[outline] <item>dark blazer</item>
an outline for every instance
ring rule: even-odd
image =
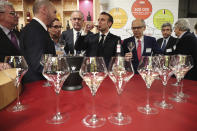
[[[144,49],[142,55],[143,56],[148,56],[156,54],[160,54],[162,53],[157,43],[156,44],[156,39],[153,37],[148,36],[144,36]],[[138,64],[139,66],[139,61],[137,55],[137,51],[136,47],[135,45],[135,47],[132,52],[133,56],[132,62],[135,73],[139,73],[137,71]],[[135,40],[135,37],[133,36],[131,37],[130,37],[124,40],[123,42],[123,46],[124,54],[128,53],[129,51],[128,47],[127,49],[129,42],[134,42],[135,44],[136,45]],[[151,51],[150,52],[146,52],[147,48],[148,50],[150,47]]]
[[[191,55],[193,59],[194,63],[194,67],[186,74],[185,78],[188,79],[193,80],[197,80],[197,40],[193,34],[189,32],[186,32],[178,41],[175,48],[176,48],[175,50],[175,54]]]
[[[77,51],[86,50],[86,56],[90,57],[91,56],[97,56],[104,57],[104,58],[106,65],[107,67],[110,61],[111,57],[116,55],[116,51],[118,40],[120,40],[120,37],[117,36],[110,33],[108,33],[108,35],[106,37],[101,50],[99,50],[99,33],[95,34],[93,34],[84,36],[80,36],[77,40],[75,44],[75,48]]]
[[[54,44],[48,32],[44,29],[40,23],[33,19],[30,23],[25,26],[21,33],[20,41],[22,52],[23,53],[28,65],[28,70],[26,74],[24,75],[23,79],[25,83],[44,79],[43,75],[42,74],[43,66],[40,65],[41,56],[46,53],[47,54],[55,54],[55,49]]]
[[[74,42],[73,29],[68,29],[70,30],[64,31],[62,33],[60,39],[60,41],[64,40],[64,44],[65,46],[64,51],[65,49],[66,54],[70,54],[68,53],[73,54],[74,54]],[[89,31],[88,34],[89,36],[89,34],[93,34],[93,33]]]
[[[174,51],[173,45],[174,46],[176,44],[177,38],[176,38],[172,36],[170,36],[170,37],[163,52],[163,54],[167,55],[171,55]],[[161,38],[157,40],[157,43],[161,49],[161,47],[163,42],[163,38]]]
[[[0,27],[0,62],[4,62],[5,55],[6,56],[7,56],[21,55],[20,53],[20,49],[16,48],[12,43],[11,41]],[[14,31],[17,37],[19,38],[19,32],[15,31]]]

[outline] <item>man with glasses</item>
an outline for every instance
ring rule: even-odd
[[[133,58],[132,62],[134,69],[135,73],[138,73],[137,70],[138,65],[141,58],[141,56],[148,56],[156,54],[160,54],[161,52],[161,51],[157,43],[156,44],[156,39],[153,37],[147,36],[143,34],[146,28],[145,21],[141,19],[136,19],[132,21],[132,29],[134,36],[128,38],[123,41],[123,49],[126,57],[131,57]],[[135,44],[135,48],[131,51],[133,52],[129,52],[128,45],[131,41],[132,42]]]
[[[167,22],[168,23],[164,23],[161,27],[161,31],[163,36],[163,38],[158,39],[157,42],[159,46],[163,53],[164,54],[172,54],[173,50],[173,46],[177,43],[176,42],[177,39],[172,36],[171,37],[172,31],[172,26],[171,24]]]
[[[12,3],[10,3],[6,1],[0,1],[0,62],[2,62],[4,61],[4,57],[7,56],[16,55],[20,55],[19,37],[19,32],[13,29],[18,25],[18,16],[15,11],[13,7]]]
[[[79,53],[82,53],[80,52],[76,52],[76,49],[75,51],[74,46],[76,41],[79,36],[80,35],[81,35],[84,22],[84,16],[82,12],[80,11],[73,11],[71,15],[70,22],[71,20],[72,26],[73,28],[62,32],[61,39],[61,41],[64,41],[65,49],[64,47],[66,54],[70,54],[75,55]],[[93,33],[89,31],[88,30],[88,35]]]
[[[53,41],[55,46],[56,54],[64,54],[64,49],[61,48],[65,47],[60,43],[60,38],[62,26],[62,23],[58,20],[60,19],[56,19],[52,22],[51,26],[50,24],[48,30],[51,37]]]
[[[22,52],[23,53],[28,65],[28,70],[26,74],[24,75],[23,79],[25,83],[27,83],[31,82],[45,79],[42,74],[43,67],[40,63],[41,57],[44,54],[55,54],[55,48],[50,36],[47,30],[47,26],[51,24],[54,20],[56,17],[56,10],[54,6],[50,1],[46,0],[40,0],[35,2],[33,5],[33,13],[35,17],[31,20],[31,22],[24,27],[21,33],[20,41]]]

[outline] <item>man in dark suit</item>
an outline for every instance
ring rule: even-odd
[[[80,52],[76,52],[76,50],[74,48],[75,43],[77,39],[82,32],[82,28],[84,23],[84,16],[82,12],[80,11],[73,11],[71,15],[71,18],[70,19],[72,23],[73,29],[70,29],[66,31],[63,31],[61,36],[60,41],[63,41],[65,46],[65,50],[66,54],[70,54],[75,55],[79,53],[82,53]],[[88,31],[88,34],[92,34],[92,32]]]
[[[160,54],[161,52],[161,51],[157,43],[156,44],[156,39],[153,37],[148,36],[144,35],[143,34],[146,28],[145,21],[140,19],[135,19],[137,20],[132,21],[132,29],[134,36],[128,38],[123,41],[123,49],[126,57],[133,57],[132,62],[135,73],[138,73],[137,70],[138,65],[141,58],[141,56],[149,56],[155,54]],[[133,52],[129,52],[128,45],[131,41],[132,42],[135,44],[135,48],[131,51]]]
[[[176,54],[191,55],[193,59],[194,63],[193,62],[194,67],[186,74],[185,78],[188,79],[193,80],[197,80],[197,40],[193,34],[188,30],[190,30],[188,21],[184,19],[179,19],[175,24],[174,30],[175,34],[178,38],[178,42],[177,43],[174,47],[175,51],[174,53]]]
[[[7,56],[16,55],[20,55],[19,38],[19,32],[13,29],[18,25],[18,16],[15,11],[12,4],[6,1],[1,1],[0,4],[0,62],[2,62],[4,61],[4,57]]]
[[[176,41],[177,39],[172,36],[171,37],[172,31],[172,26],[171,24],[167,22],[168,23],[164,23],[161,28],[161,33],[162,31],[163,38],[158,39],[157,42],[159,46],[163,53],[163,54],[168,55],[172,54],[173,50],[174,50],[173,47],[176,43]]]
[[[26,25],[22,31],[20,39],[21,48],[28,65],[28,70],[23,79],[25,83],[44,79],[43,75],[42,74],[43,66],[40,65],[41,56],[44,54],[55,54],[55,48],[53,43],[47,30],[47,25],[50,25],[52,21],[56,18],[56,10],[53,4],[47,0],[43,1],[36,1],[33,6],[33,12],[35,16],[30,23]]]
[[[109,14],[105,12],[102,12],[99,17],[98,22],[98,29],[99,33],[95,34],[86,35],[88,32],[89,24],[85,25],[85,30],[84,35],[82,32],[82,34],[77,40],[75,45],[75,49],[79,51],[85,50],[86,52],[86,56],[91,56],[104,57],[105,62],[108,67],[108,65],[111,58],[111,57],[116,55],[116,52],[117,44],[120,39],[121,38],[109,32],[109,30],[113,23],[113,17]]]

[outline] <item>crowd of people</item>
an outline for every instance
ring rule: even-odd
[[[3,64],[5,56],[23,55],[28,65],[28,70],[23,79],[25,83],[41,80],[45,79],[42,74],[43,67],[40,63],[41,57],[44,54],[53,54],[55,55],[58,50],[62,50],[61,45],[64,44],[64,55],[76,55],[81,54],[85,56],[95,56],[104,58],[106,65],[108,65],[112,56],[116,56],[116,50],[118,41],[121,41],[120,37],[110,32],[110,29],[113,24],[113,18],[108,12],[101,12],[98,19],[98,25],[94,26],[94,24],[90,22],[85,22],[83,13],[80,11],[73,11],[71,14],[70,19],[73,28],[62,32],[62,23],[56,17],[56,9],[52,2],[45,0],[36,0],[33,5],[33,10],[34,18],[19,32],[14,29],[18,24],[18,16],[13,6],[10,2],[4,1],[0,1],[0,41],[1,45],[0,52],[0,70],[6,67],[8,67]],[[135,71],[137,73],[137,69],[141,56],[147,56],[157,54],[171,55],[178,54],[191,55],[194,61],[194,66],[185,77],[192,80],[197,80],[196,73],[197,75],[197,69],[196,65],[197,61],[197,22],[194,27],[195,31],[192,33],[190,32],[189,23],[186,19],[180,19],[174,24],[174,28],[169,22],[162,24],[161,31],[163,37],[157,40],[153,37],[144,35],[144,31],[146,30],[146,24],[144,20],[140,19],[136,19],[131,22],[131,28],[134,35],[122,41],[121,56],[133,57],[132,63]],[[135,43],[135,48],[130,52],[127,47],[130,42]],[[98,32],[94,34],[91,30],[96,27]],[[174,30],[177,39],[171,35]]]

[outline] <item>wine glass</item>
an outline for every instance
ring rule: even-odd
[[[149,98],[149,91],[151,86],[153,82],[156,78],[158,75],[158,73],[156,69],[156,65],[157,65],[153,59],[153,57],[151,56],[142,56],[142,57],[139,64],[138,69],[137,69],[139,73],[145,82],[146,83],[147,91],[147,103],[145,107],[138,107],[138,111],[140,112],[148,115],[149,114],[157,114],[158,112],[158,110],[156,108],[150,107]]]
[[[115,86],[117,90],[118,96],[120,97],[123,91],[127,82],[133,77],[134,73],[133,67],[131,63],[131,60],[127,59],[128,58],[117,56],[119,57],[112,57],[109,65],[108,72],[109,76],[115,85]],[[131,117],[129,115],[122,113],[120,107],[121,107],[120,102],[120,98],[118,103],[119,109],[117,113],[112,113],[108,118],[109,121],[114,124],[119,125],[125,125],[131,123]]]
[[[15,79],[15,84],[17,91],[16,89],[17,95],[17,100],[16,105],[9,107],[7,110],[11,112],[17,112],[22,111],[27,109],[27,106],[22,104],[21,104],[19,96],[19,86],[22,78],[27,71],[28,70],[28,66],[23,56],[6,56],[4,62],[9,64],[10,67],[11,68],[3,71],[6,75],[7,76],[12,80],[14,81]],[[11,70],[15,70],[13,71],[17,73],[14,76],[13,73],[12,74]]]
[[[128,48],[131,53],[132,51],[135,47],[135,43],[133,42],[129,42],[127,48]]]
[[[176,97],[172,97],[168,98],[176,102],[186,102],[186,98],[185,100],[184,98],[180,96],[180,93],[179,88],[181,89],[183,87],[183,83],[182,80],[188,71],[192,68],[193,68],[193,60],[191,55],[174,55],[172,60],[172,69],[174,74],[175,74],[178,84],[177,88],[177,92]]]
[[[91,92],[93,101],[93,112],[91,115],[87,115],[82,121],[83,122],[85,126],[93,128],[100,127],[104,125],[106,121],[106,119],[97,115],[96,114],[94,109],[95,103],[95,102],[94,98],[98,89],[100,85],[107,75],[107,70],[105,64],[105,63],[102,57],[85,57],[83,61],[82,65],[79,72],[81,77],[82,77],[86,84],[89,88]]]
[[[53,57],[49,56],[47,61],[44,66],[43,72],[42,72],[44,77],[52,84],[53,84],[55,93],[56,93],[56,114],[48,119],[47,120],[46,122],[50,124],[60,124],[65,122],[68,118],[67,114],[63,113],[60,113],[59,106],[59,94],[62,86],[64,82],[67,78],[69,76],[70,72],[69,66],[67,62],[66,57],[59,56],[57,57]]]
[[[40,65],[41,64],[44,68],[44,66],[48,59],[48,57],[52,57],[54,55],[52,54],[43,54],[41,57]],[[48,80],[41,86],[44,87],[51,87],[52,86],[49,82]]]
[[[164,56],[155,56],[158,62],[157,67],[158,65],[158,68],[159,76],[162,82],[163,86],[163,92],[162,101],[160,102],[155,102],[155,106],[159,107],[163,109],[172,109],[173,107],[173,105],[169,103],[166,102],[165,92],[167,85],[168,80],[169,80],[173,73],[171,68],[172,64],[171,66],[172,59],[171,61],[171,56],[167,55],[162,55]]]

